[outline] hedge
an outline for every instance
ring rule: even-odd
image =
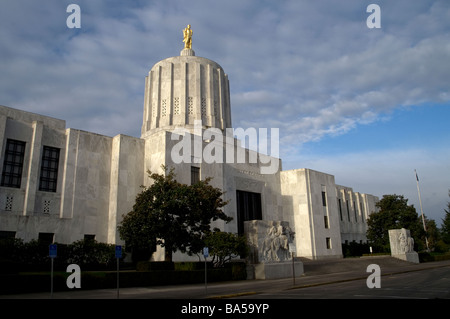
[[[141,287],[161,285],[170,285],[203,283],[205,279],[205,275],[204,270],[163,270],[141,271],[119,271],[119,287],[123,288],[128,287]],[[30,273],[8,274],[0,275],[0,294],[9,294],[39,292],[50,291],[51,276],[49,271],[39,273]],[[105,289],[117,287],[117,271],[85,271],[81,270],[81,289]],[[242,262],[230,263],[227,267],[221,268],[211,268],[207,269],[207,278],[208,282],[214,282],[246,279],[246,264]],[[64,291],[77,290],[68,288],[66,284],[66,280],[70,273],[62,272],[58,271],[53,273],[53,291]]]
[[[441,254],[437,254],[425,252],[419,252],[419,261],[422,262],[442,261],[446,260],[450,260],[450,253]]]
[[[54,260],[54,270],[65,271],[68,264],[76,264],[86,270],[114,270],[116,265],[115,250],[115,245],[102,243],[92,240],[81,240],[68,244],[61,244],[57,243],[57,256]],[[23,271],[47,271],[50,263],[49,252],[49,244],[38,240],[33,240],[26,242],[20,239],[10,238],[0,239],[0,249],[3,253],[0,257],[0,269],[1,273],[15,273]],[[126,257],[124,252],[122,260]]]

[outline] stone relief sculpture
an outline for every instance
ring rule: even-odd
[[[401,232],[398,238],[401,251],[405,253],[413,252],[414,250],[414,239],[406,234],[406,232]]]
[[[250,279],[268,279],[285,278],[295,274],[295,276],[301,275],[304,271],[302,261],[293,259],[295,234],[287,221],[271,220],[253,220],[244,222],[244,227],[250,250],[246,259],[249,266],[247,270]]]
[[[289,226],[284,226],[279,224],[277,225],[272,225],[267,231],[267,236],[264,240],[263,245],[261,248],[261,253],[263,261],[268,262],[276,262],[288,260],[290,259],[289,250],[289,243],[292,243],[294,235]]]
[[[253,220],[245,222],[245,231],[250,247],[251,251],[248,258],[252,264],[267,263],[277,263],[292,260],[289,250],[289,244],[293,243],[295,234],[291,229],[288,222],[284,221],[273,221]]]
[[[411,237],[410,230],[403,228],[399,229],[392,229],[388,231],[389,235],[389,239],[391,251],[391,255],[394,257],[415,263],[419,263],[419,258],[417,252],[414,251],[414,239]]]

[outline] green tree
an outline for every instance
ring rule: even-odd
[[[446,245],[450,245],[450,202],[448,202],[447,207],[447,209],[444,209],[445,213],[445,216],[443,220],[442,218],[442,225],[440,230],[440,234],[443,241]],[[449,191],[449,195],[450,197],[450,193]]]
[[[72,264],[72,263],[77,264],[83,268],[85,267],[88,268],[94,266],[102,265],[103,266],[114,265],[115,259],[115,245],[104,243],[98,242],[92,239],[81,239],[70,244],[67,248],[67,253],[68,257],[67,259],[67,263]]]
[[[226,263],[239,256],[242,258],[245,258],[248,252],[248,248],[247,239],[245,236],[240,236],[232,233],[216,231],[209,234],[205,239],[205,246],[209,247],[209,252],[212,257],[212,262],[215,267],[223,267]]]
[[[435,221],[433,219],[429,219],[425,216],[424,215],[426,230],[426,234],[425,231],[419,243],[419,244],[423,245],[418,248],[422,249],[426,249],[426,242],[428,242],[428,247],[431,251],[435,250],[436,245],[439,241],[440,235],[439,230],[437,226]],[[422,226],[423,228],[423,223]],[[426,235],[426,240],[425,238]]]
[[[368,224],[367,237],[372,246],[378,251],[387,252],[390,250],[388,229],[396,229],[405,228],[410,230],[412,236],[415,240],[417,247],[424,248],[423,240],[425,235],[421,219],[418,215],[413,205],[407,205],[408,200],[403,197],[405,196],[393,194],[394,195],[384,195],[383,197],[376,205],[380,210],[371,214],[367,222]]]
[[[172,261],[172,253],[178,251],[191,255],[200,252],[204,244],[204,237],[211,232],[211,222],[220,219],[228,222],[233,219],[227,216],[221,209],[228,203],[222,200],[223,192],[219,189],[211,186],[209,178],[192,185],[182,184],[176,181],[173,169],[168,170],[163,166],[165,174],[160,174],[148,172],[153,184],[149,187],[143,187],[143,191],[137,195],[133,210],[124,216],[118,227],[120,237],[126,242],[126,246],[134,250],[146,250],[153,253],[155,244],[165,248],[165,261]]]

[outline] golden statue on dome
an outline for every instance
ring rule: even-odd
[[[185,44],[185,49],[192,49],[192,38],[193,32],[191,28],[190,24],[183,30],[183,34],[184,38],[183,41]]]

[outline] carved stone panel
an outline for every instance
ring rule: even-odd
[[[391,251],[391,255],[394,257],[415,263],[419,263],[419,258],[417,252],[414,251],[414,239],[412,238],[408,229],[403,228],[401,229],[397,229],[389,230],[389,235]]]
[[[248,239],[251,249],[250,258],[250,262],[255,264],[260,263],[274,263],[287,261],[292,259],[289,249],[289,244],[293,243],[294,233],[291,229],[288,222],[284,221],[272,221],[254,220],[245,222],[245,233]]]
[[[403,229],[399,229],[389,230],[391,253],[394,255],[407,253],[415,251],[414,250],[414,239],[411,237],[410,232],[408,229],[402,228]]]

